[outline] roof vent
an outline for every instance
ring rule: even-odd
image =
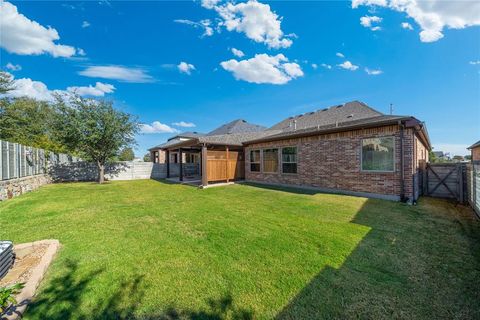
[[[248,122],[247,121],[242,119],[241,121],[244,123]]]
[[[336,106],[336,108],[340,108],[344,106],[343,105],[340,105]]]
[[[301,114],[297,116],[298,118],[303,116],[303,114]]]
[[[353,116],[355,115],[351,114],[346,117],[348,118],[353,118]]]
[[[327,111],[328,109],[329,108],[325,108],[320,111],[324,112],[322,111]]]
[[[308,115],[311,115],[315,113],[316,112],[309,112]]]

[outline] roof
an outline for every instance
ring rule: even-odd
[[[172,140],[176,138],[192,138],[205,135],[205,134],[197,132],[193,132],[189,131],[191,132],[185,132],[179,133],[179,134],[168,139],[168,140]]]
[[[257,132],[262,131],[266,129],[266,127],[259,125],[249,123],[241,118],[236,120],[232,121],[221,126],[215,129],[207,134],[209,136],[228,134],[237,133],[242,133]]]
[[[444,152],[442,151],[433,151],[433,154],[438,157],[442,157],[444,156]]]
[[[471,146],[466,149],[471,149],[475,148],[480,147],[480,140],[478,141]]]
[[[421,123],[413,117],[408,116],[382,115],[374,117],[331,124],[292,131],[283,131],[277,134],[267,136],[262,138],[245,141],[245,144],[286,139],[300,137],[309,136],[334,132],[353,130],[355,129],[385,125],[394,124],[399,121],[416,120],[416,122]]]
[[[287,118],[271,127],[270,129],[288,131],[300,130],[314,127],[330,125],[343,122],[363,119],[375,117],[383,115],[382,113],[375,110],[363,103],[358,101],[354,101],[339,105]]]

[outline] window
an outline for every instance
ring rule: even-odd
[[[382,137],[380,138],[370,138],[362,140],[362,162],[361,166],[363,171],[394,171],[394,155],[395,151],[394,142],[394,137]]]
[[[250,171],[253,172],[260,172],[260,150],[251,150],[250,153]]]
[[[282,172],[285,173],[297,173],[297,148],[295,147],[284,147],[286,148],[282,148]]]
[[[264,149],[263,152],[263,171],[266,172],[278,172],[278,149]]]

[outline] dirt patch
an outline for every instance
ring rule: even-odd
[[[40,262],[48,247],[48,244],[41,244],[14,250],[16,255],[13,267],[9,270],[7,274],[4,278],[0,280],[0,286],[8,286],[17,283],[21,282],[25,283],[29,280],[34,269]]]

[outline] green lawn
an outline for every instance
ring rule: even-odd
[[[382,318],[467,319],[480,318],[480,225],[468,210],[441,200],[423,199],[415,206],[386,201],[336,195],[304,194],[290,190],[275,190],[251,186],[239,185],[200,190],[189,186],[173,185],[150,180],[102,184],[84,183],[50,185],[12,200],[0,203],[0,239],[11,239],[18,243],[51,238],[59,239],[63,246],[42,284],[37,298],[27,312],[26,319],[107,319],[116,318],[161,319],[249,319]]]

